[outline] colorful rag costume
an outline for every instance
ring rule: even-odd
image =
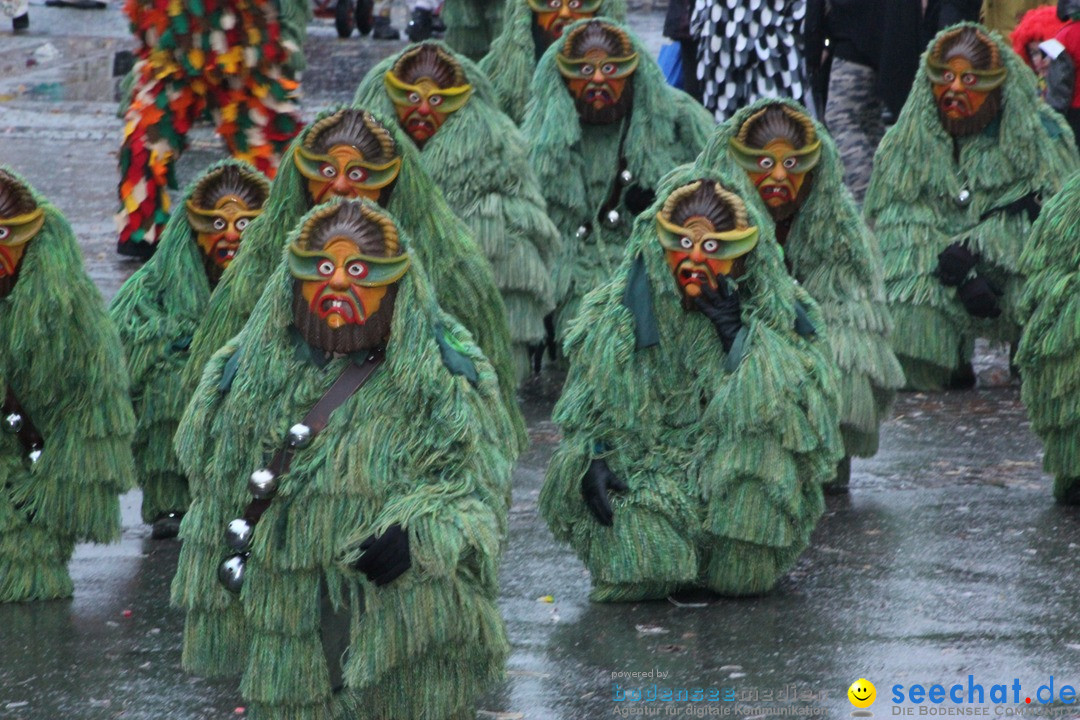
[[[59,211],[9,170],[0,167],[0,342],[0,390],[3,394],[0,433],[0,602],[17,602],[70,597],[74,589],[66,567],[77,541],[108,542],[119,539],[121,524],[118,496],[133,485],[133,464],[130,447],[135,421],[129,400],[122,347],[94,285],[83,269],[81,252],[70,227]]]
[[[547,216],[544,200],[528,160],[525,140],[512,121],[499,110],[483,73],[470,61],[455,55],[438,42],[414,45],[376,65],[359,85],[353,102],[360,107],[371,108],[382,117],[397,116],[404,133],[420,151],[420,159],[429,177],[442,191],[449,206],[463,220],[491,264],[497,286],[506,307],[517,379],[520,383],[530,372],[529,346],[541,343],[545,336],[544,317],[555,307],[550,272],[561,240],[558,231]]]
[[[886,294],[895,325],[892,342],[910,388],[936,391],[946,386],[954,370],[967,368],[976,336],[1002,342],[1016,342],[1024,318],[1016,306],[1023,280],[1017,262],[1041,201],[1050,198],[1077,167],[1076,147],[1065,121],[1038,98],[1034,75],[1004,43],[970,22],[939,32],[920,66],[913,90],[896,124],[888,131],[877,153],[864,211],[882,246]]]
[[[696,0],[691,17],[691,33],[697,40],[698,55],[697,74],[702,84],[704,105],[721,123],[746,105],[762,98],[788,97],[806,105],[810,97],[810,87],[803,58],[802,24],[807,12],[807,0]]]
[[[534,99],[521,127],[531,146],[530,160],[544,194],[550,216],[562,235],[562,253],[554,268],[557,337],[561,338],[583,295],[608,278],[621,261],[634,216],[650,205],[659,180],[676,166],[692,161],[704,146],[714,126],[711,117],[689,96],[666,85],[661,71],[639,40],[620,26],[607,20],[580,21],[567,29],[562,41],[551,46],[538,64],[531,91]],[[585,68],[595,70],[592,76],[580,75]]]
[[[249,228],[241,251],[225,272],[208,305],[206,319],[196,332],[183,385],[193,390],[209,357],[242,328],[264,289],[265,281],[281,257],[287,235],[315,202],[338,196],[365,196],[384,204],[415,240],[414,253],[431,268],[431,279],[441,307],[466,326],[496,369],[503,392],[505,411],[512,415],[517,447],[525,447],[525,426],[516,402],[516,388],[505,309],[489,265],[465,226],[447,206],[441,192],[424,171],[418,152],[394,123],[387,124],[361,109],[327,110],[294,141],[272,187],[264,212]],[[335,175],[320,183],[317,179],[324,171]]]
[[[1054,477],[1053,494],[1060,503],[1080,504],[1080,445],[1078,441],[1080,422],[1076,399],[1080,396],[1079,350],[1076,329],[1080,317],[1076,245],[1080,235],[1076,209],[1080,200],[1080,175],[1074,175],[1059,193],[1045,205],[1029,236],[1020,260],[1020,268],[1027,278],[1020,304],[1022,311],[1028,318],[1014,359],[1023,377],[1021,392],[1035,431],[1044,442],[1043,468]]]
[[[133,403],[138,419],[133,447],[139,483],[143,493],[142,519],[154,525],[154,537],[174,537],[179,518],[189,506],[188,485],[173,452],[173,436],[190,396],[181,383],[193,334],[203,320],[208,301],[219,277],[238,249],[242,233],[260,212],[270,190],[266,178],[244,163],[229,160],[216,164],[192,183],[184,193],[183,211],[171,215],[155,255],[125,282],[111,303],[110,312],[127,353]]]
[[[892,323],[885,303],[880,251],[843,183],[844,169],[833,141],[823,126],[811,119],[804,108],[791,100],[763,100],[739,111],[718,129],[695,165],[698,169],[722,168],[732,173],[740,171],[751,181],[757,193],[743,192],[747,196],[757,195],[773,219],[789,272],[820,306],[840,379],[841,425],[846,455],[868,457],[878,452],[878,425],[888,417],[895,391],[903,386],[903,373],[888,341]]]
[[[496,602],[498,560],[506,529],[511,463],[487,405],[501,402],[496,374],[465,330],[440,308],[407,236],[385,211],[366,201],[348,200],[314,208],[291,235],[287,259],[266,276],[266,290],[244,330],[213,357],[178,431],[176,451],[191,480],[193,502],[182,526],[183,547],[172,589],[172,602],[187,611],[182,665],[206,676],[243,672],[241,687],[251,720],[308,719],[457,718],[471,716],[476,695],[501,674],[508,647]],[[302,424],[350,373],[368,372],[367,380],[337,396],[322,429]]]
[[[236,0],[178,3],[167,0],[127,0],[126,10],[138,42],[130,99],[124,115],[124,138],[119,157],[120,170],[119,253],[146,258],[152,254],[169,214],[170,202],[166,188],[176,188],[173,164],[187,146],[187,133],[194,123],[209,115],[232,156],[250,163],[269,177],[274,176],[281,152],[300,129],[295,71],[303,65],[300,46],[309,12],[306,2],[295,0]]]
[[[769,221],[757,203],[747,204],[730,189],[746,185],[718,172],[681,168],[662,182],[658,201],[637,219],[624,261],[609,280],[587,296],[564,344],[571,368],[553,417],[563,434],[540,495],[539,509],[557,539],[570,543],[591,573],[595,601],[626,601],[661,598],[677,590],[701,587],[729,596],[767,592],[805,548],[824,506],[821,485],[831,479],[842,453],[838,427],[835,369],[816,304],[788,276]]]
[[[493,39],[498,35],[503,23],[504,0],[443,0],[441,16],[446,27],[445,36],[446,43],[457,52],[474,61],[480,60],[488,51]]]
[[[560,39],[566,26],[577,20],[599,16],[621,23],[626,21],[626,0],[557,0],[545,2],[541,0],[509,0],[506,10],[507,17],[500,34],[491,42],[491,51],[480,60],[479,67],[489,78],[499,106],[517,125],[522,124],[530,94],[530,86],[538,61],[550,45]]]

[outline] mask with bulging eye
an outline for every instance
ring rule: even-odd
[[[410,259],[409,254],[398,252],[397,229],[388,218],[367,207],[354,203],[343,203],[316,215],[306,223],[299,238],[288,247],[288,270],[294,279],[294,323],[310,345],[331,352],[352,352],[384,342],[389,331],[398,282],[408,270]]]
[[[383,163],[372,163],[365,160],[362,154],[355,147],[348,145],[334,145],[327,154],[317,154],[300,145],[296,149],[294,157],[298,169],[307,182],[308,190],[315,204],[320,204],[333,197],[354,198],[366,198],[378,202],[382,190],[394,182],[400,172],[401,158],[397,157]]]
[[[699,180],[674,190],[656,217],[658,237],[680,293],[686,301],[701,294],[701,287],[706,285],[716,290],[722,276],[736,277],[742,273],[740,260],[756,247],[759,237],[758,227],[749,225],[744,203],[733,194],[712,180]]]
[[[1001,103],[1001,88],[1007,77],[1007,70],[1001,59],[999,49],[989,38],[975,28],[966,27],[945,33],[926,56],[926,72],[937,107],[939,117],[946,131],[956,138],[981,132],[999,112]]]
[[[805,114],[783,103],[767,104],[752,114],[743,122],[738,131],[729,141],[729,155],[747,173],[774,220],[779,222],[793,216],[808,192],[810,174],[820,161],[821,143],[812,120]]]
[[[595,16],[604,0],[527,0],[529,7],[533,13],[534,25],[538,30],[543,40],[542,46],[539,50],[544,50],[552,43],[561,38],[564,30],[567,26],[578,20]]]
[[[261,207],[251,208],[241,199],[234,196],[227,196],[220,199],[212,209],[200,208],[189,200],[186,205],[189,223],[196,232],[196,241],[205,256],[215,265],[222,270],[230,264],[239,249],[242,234],[252,220],[263,212]]]
[[[405,51],[383,77],[386,90],[393,104],[400,125],[421,150],[438,131],[451,115],[465,106],[472,94],[472,87],[466,80],[464,70],[454,57],[437,45],[424,43]]]
[[[611,124],[621,120],[629,113],[633,96],[633,76],[639,64],[639,56],[625,32],[613,25],[594,20],[574,29],[565,40],[561,51],[555,57],[556,67],[574,100],[579,117],[586,124]]]
[[[0,216],[0,297],[4,297],[13,286],[28,243],[41,229],[44,223],[44,211],[40,208],[36,208],[28,212],[9,217]]]

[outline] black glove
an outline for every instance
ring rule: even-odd
[[[411,560],[409,550],[409,537],[407,531],[396,523],[389,526],[382,536],[371,535],[360,544],[360,549],[364,551],[354,565],[355,569],[363,573],[377,586],[382,586],[390,583],[411,567]]]
[[[957,295],[967,312],[974,317],[991,319],[999,317],[1001,313],[997,298],[1002,294],[994,286],[982,277],[975,277],[959,287],[957,291]]]
[[[741,304],[737,293],[731,287],[726,277],[719,277],[719,290],[713,290],[707,283],[700,286],[701,294],[693,298],[694,304],[713,324],[726,353],[730,351],[735,338],[742,326],[741,317]]]
[[[938,256],[938,265],[935,273],[943,285],[950,287],[959,286],[971,270],[976,266],[977,258],[966,247],[959,243],[953,243],[944,249]]]
[[[604,459],[593,459],[581,481],[581,492],[586,505],[601,525],[611,526],[613,522],[613,509],[610,504],[607,493],[611,490],[618,492],[624,492],[628,490],[626,484],[613,473]]]
[[[623,202],[628,211],[634,216],[638,215],[649,207],[655,200],[656,196],[654,191],[650,188],[637,185],[632,185],[625,190],[623,196]]]

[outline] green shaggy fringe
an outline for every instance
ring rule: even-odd
[[[518,125],[522,124],[530,94],[530,85],[537,65],[535,44],[532,32],[534,14],[525,0],[506,0],[505,14],[506,20],[501,31],[491,43],[490,52],[480,60],[479,67],[489,78],[500,108]],[[626,17],[626,0],[605,0],[596,16],[624,24]]]
[[[505,313],[491,270],[462,221],[448,208],[441,192],[424,171],[418,151],[398,127],[393,114],[382,116],[376,111],[375,116],[391,132],[402,159],[402,167],[387,208],[400,221],[403,229],[416,239],[412,252],[433,271],[431,276],[440,307],[463,324],[498,371],[503,402],[496,406],[511,417],[512,441],[519,450],[528,445],[525,427],[516,398],[516,382]],[[262,214],[247,229],[239,251],[223,275],[206,309],[206,319],[195,335],[183,382],[187,391],[192,393],[210,356],[241,330],[283,254],[287,236],[309,209],[305,181],[291,160],[293,150],[306,136],[306,130],[297,137],[286,152]],[[342,108],[333,108],[319,114],[317,120]]]
[[[241,688],[253,718],[295,719],[372,717],[444,718],[467,712],[483,687],[501,674],[508,647],[496,604],[498,560],[506,535],[513,451],[506,448],[506,418],[487,409],[501,401],[497,375],[465,329],[438,307],[417,256],[401,283],[385,362],[360,391],[336,410],[327,429],[294,459],[271,505],[256,527],[243,592],[236,598],[218,586],[216,567],[228,554],[220,537],[228,520],[239,515],[248,501],[244,479],[282,446],[288,428],[317,403],[348,360],[334,359],[322,370],[298,358],[290,336],[292,279],[283,263],[278,264],[246,328],[212,358],[176,436],[177,453],[189,474],[194,501],[182,527],[183,548],[172,588],[172,602],[188,611],[183,662],[188,670],[212,675],[243,669]],[[349,568],[362,538],[400,522],[411,534],[412,569],[389,586],[378,588]],[[332,699],[319,633],[319,580],[324,577],[336,603],[347,597],[352,610],[351,649],[344,666],[345,690]],[[440,324],[475,365],[479,375],[477,387],[446,369],[435,336]],[[258,350],[243,353],[231,390],[223,396],[217,389],[225,362],[240,347]],[[402,246],[410,247],[407,231],[402,230]]]
[[[1043,468],[1055,478],[1054,495],[1062,501],[1080,476],[1080,444],[1077,433],[1080,429],[1080,294],[1080,254],[1076,248],[1080,235],[1080,216],[1076,213],[1080,199],[1080,175],[1076,175],[1044,207],[1030,234],[1020,261],[1020,270],[1028,277],[1019,307],[1028,319],[1014,360],[1024,378],[1021,393],[1035,431],[1044,442]]]
[[[530,159],[546,201],[549,215],[562,235],[562,254],[555,264],[556,334],[564,338],[567,323],[575,316],[583,295],[610,278],[620,263],[634,219],[622,204],[617,208],[621,219],[613,228],[597,220],[598,211],[605,204],[619,169],[619,136],[628,121],[624,153],[634,183],[654,189],[665,175],[680,164],[692,162],[706,143],[714,127],[713,117],[689,96],[667,85],[659,68],[639,39],[627,31],[641,60],[633,77],[633,110],[630,119],[610,126],[581,125],[572,98],[554,62],[560,45],[553,44],[539,61],[531,88],[532,100],[521,128],[531,144]],[[577,228],[591,222],[592,230],[583,240],[576,237]],[[565,33],[587,21],[580,21],[566,28]]]
[[[306,0],[278,0],[279,20],[281,28],[281,39],[283,43],[289,50],[289,56],[282,67],[289,73],[289,77],[295,77],[298,72],[306,69],[307,65],[304,51],[307,35],[307,25],[313,18],[312,4]]]
[[[959,163],[953,162],[953,140],[940,123],[925,68],[925,53],[911,93],[895,125],[886,134],[874,158],[874,169],[863,210],[881,242],[886,293],[895,325],[892,344],[906,372],[909,388],[939,391],[975,336],[999,342],[1016,342],[1025,319],[1017,306],[1024,279],[1018,271],[1018,259],[1031,225],[1026,213],[996,213],[981,223],[980,215],[1036,191],[1049,199],[1078,167],[1075,141],[1063,118],[1037,98],[1034,73],[993,33],[1009,74],[1002,88],[1002,106],[998,121],[981,134],[959,140]],[[956,289],[944,287],[934,275],[938,254],[949,244],[963,240],[982,256],[977,270],[1004,291],[1001,317],[994,320],[972,319],[956,298]],[[969,207],[961,208],[953,201],[964,187],[972,193]]]
[[[445,41],[448,47],[476,62],[488,53],[493,38],[499,34],[503,20],[503,6],[501,0],[448,0],[443,5],[441,15],[446,26]]]
[[[820,123],[813,123],[821,144],[821,160],[812,172],[810,192],[794,218],[783,251],[793,276],[817,302],[828,327],[828,335],[840,380],[840,417],[846,455],[868,457],[877,452],[880,423],[888,417],[896,391],[904,385],[904,375],[888,341],[893,326],[885,301],[880,248],[862,219],[849,191],[843,184],[843,167],[832,138]],[[698,169],[721,168],[738,180],[740,195],[757,205],[764,216],[768,214],[759,196],[729,154],[729,142],[751,115],[768,105],[781,103],[807,116],[807,110],[795,101],[766,99],[744,108],[720,126],[695,164]]]
[[[568,379],[553,416],[564,436],[551,462],[539,501],[540,511],[558,540],[569,542],[592,574],[594,601],[653,599],[684,587],[705,587],[730,596],[768,591],[805,548],[823,508],[821,484],[831,480],[843,451],[838,431],[836,371],[817,304],[788,277],[770,223],[758,204],[747,204],[752,223],[761,228],[761,241],[748,258],[746,274],[739,281],[748,352],[734,373],[724,370],[725,356],[710,322],[701,313],[684,311],[656,234],[654,215],[674,188],[703,176],[738,188],[723,171],[681,168],[661,184],[657,202],[636,221],[625,259],[611,281],[587,295],[566,339],[565,351],[570,360]],[[611,528],[598,525],[581,499],[580,481],[591,459],[602,456],[630,490],[611,495],[616,518]],[[622,300],[637,255],[643,256],[660,336],[659,345],[635,350],[635,319]],[[796,300],[807,308],[819,334],[807,341],[793,331]]]
[[[46,441],[40,460],[31,465],[16,437],[5,433],[0,439],[0,490],[0,539],[0,602],[26,601],[71,596],[72,588],[66,567],[76,541],[109,542],[119,538],[121,523],[118,496],[132,486],[134,473],[130,445],[135,422],[130,403],[122,347],[95,286],[86,274],[75,236],[61,213],[41,195],[34,193],[35,202],[44,210],[44,225],[27,246],[20,265],[19,279],[10,294],[0,302],[0,390],[10,387]]]
[[[561,236],[547,215],[543,196],[528,161],[526,142],[514,123],[497,108],[489,82],[476,65],[437,42],[461,64],[474,92],[464,107],[452,114],[418,155],[430,179],[442,190],[448,206],[465,222],[491,267],[506,309],[517,381],[521,382],[531,372],[528,347],[542,342],[545,336],[543,319],[555,306],[550,270],[558,251]],[[360,84],[353,99],[356,106],[371,109],[381,117],[395,118],[394,107],[385,89],[384,77],[400,57],[398,53],[375,66]]]
[[[155,255],[127,280],[113,299],[109,311],[127,353],[133,405],[138,419],[133,446],[139,485],[143,492],[142,519],[149,524],[165,512],[186,510],[190,502],[186,478],[180,469],[172,445],[176,427],[190,397],[181,381],[188,358],[188,352],[173,344],[190,340],[199,326],[211,293],[195,232],[190,226],[184,206],[205,176],[228,165],[251,168],[233,159],[214,164],[188,186],[164,230]]]

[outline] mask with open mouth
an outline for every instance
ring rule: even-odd
[[[667,263],[672,272],[686,307],[693,308],[691,298],[700,295],[703,284],[717,290],[720,276],[739,277],[743,271],[743,259],[758,243],[758,228],[749,224],[746,208],[741,199],[714,181],[699,180],[673,190],[657,217],[657,230]]]
[[[955,137],[980,133],[999,112],[1001,101],[1001,86],[1007,78],[1007,72],[996,45],[977,28],[963,27],[945,34],[926,56],[926,71],[938,109],[938,115],[947,132]]]
[[[779,222],[792,216],[801,204],[809,188],[809,174],[819,161],[821,154],[821,142],[809,117],[784,104],[776,104],[767,106],[749,117],[729,143],[729,151],[732,157],[746,172],[761,196],[774,220]]]
[[[351,198],[366,198],[385,205],[401,168],[401,160],[389,131],[384,127],[367,111],[358,109],[345,109],[319,120],[308,131],[302,143],[297,146],[293,159],[301,175],[305,178],[312,205],[320,204],[334,197]]]
[[[554,42],[562,37],[565,27],[578,20],[595,16],[604,0],[526,0],[533,14],[535,32],[533,37],[536,41],[538,56]]]
[[[200,181],[186,204],[187,220],[196,234],[195,239],[202,253],[205,269],[212,288],[216,285],[223,271],[234,258],[239,249],[242,235],[250,222],[261,213],[269,192],[269,182],[262,174],[252,169],[230,164],[208,172]]]
[[[44,214],[42,209],[38,207],[29,189],[8,173],[0,170],[0,298],[6,297],[12,290],[18,278],[19,269],[28,243],[41,229],[44,223]]]
[[[441,48],[436,45],[425,43],[406,51],[386,74],[384,80],[388,94],[394,105],[400,125],[421,149],[446,121],[450,114],[462,108],[471,96],[472,88],[466,81],[464,71],[458,62]]]
[[[587,124],[609,124],[621,120],[631,109],[633,93],[633,75],[640,59],[630,39],[619,27],[595,20],[577,28],[570,33],[556,59],[558,70],[574,99],[579,118]]]
[[[319,212],[305,223],[299,237],[288,249],[289,270],[295,279],[293,300],[295,325],[309,345],[330,352],[349,353],[383,344],[388,336],[396,297],[396,283],[407,271],[410,260],[408,254],[399,252],[397,230],[389,218],[368,207],[355,203],[343,203]]]

